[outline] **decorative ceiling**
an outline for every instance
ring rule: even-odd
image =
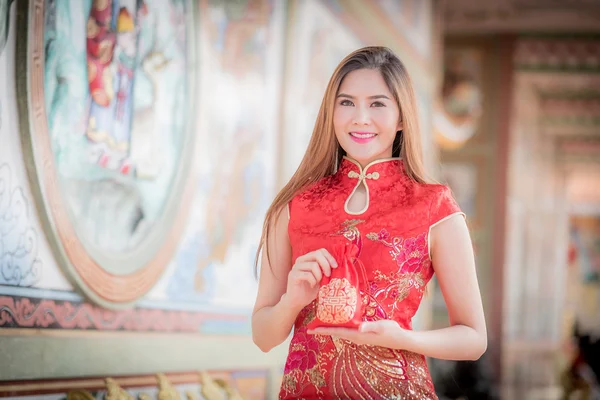
[[[526,76],[528,82],[536,92],[539,109],[539,127],[549,140],[555,140],[555,158],[557,165],[566,171],[568,196],[572,204],[600,204],[600,36],[588,35],[530,36],[518,36],[513,63],[516,72]]]
[[[556,161],[567,170],[574,198],[594,199],[600,205],[600,0],[443,0],[443,20],[444,30],[447,35],[469,36],[495,34],[510,34],[516,37],[513,62],[515,72],[526,75],[529,82],[537,93],[540,108],[539,127],[550,140],[556,140]]]
[[[515,48],[514,64],[517,69],[522,70],[557,72],[600,73],[600,35],[566,35],[548,36],[520,35]]]
[[[581,36],[574,38],[570,36],[528,36],[519,36],[515,49],[513,64],[516,72],[527,73],[531,84],[538,94],[540,110],[540,127],[544,133],[557,140],[557,160],[564,164],[579,164],[600,163],[600,37],[588,36]]]
[[[444,5],[445,29],[447,33],[492,33],[555,32],[600,32],[600,1],[596,0],[495,0],[491,1],[471,0],[444,0]]]

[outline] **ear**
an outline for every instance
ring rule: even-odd
[[[397,125],[397,127],[396,131],[402,131],[404,129],[404,125],[402,120],[400,120]]]

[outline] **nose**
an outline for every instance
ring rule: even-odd
[[[369,111],[369,109],[361,106],[355,108],[355,112],[353,118],[353,124],[356,125],[368,125],[371,123],[371,119]]]

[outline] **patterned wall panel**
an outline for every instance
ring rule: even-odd
[[[268,376],[267,371],[259,370],[242,370],[238,371],[218,371],[177,373],[149,375],[108,377],[107,378],[91,377],[72,379],[0,382],[0,398],[15,400],[131,400],[137,399],[142,400],[195,400],[199,399],[214,400],[228,399],[235,400],[263,400],[267,397]]]

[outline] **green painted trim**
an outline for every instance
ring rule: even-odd
[[[570,100],[596,100],[600,99],[600,91],[593,89],[583,89],[579,90],[569,90],[551,91],[541,90],[537,92],[541,99],[547,99]]]
[[[515,63],[514,67],[516,72],[548,72],[571,73],[579,73],[600,74],[600,67],[592,67],[580,66],[572,67],[565,65],[560,66],[538,65],[532,65]]]
[[[585,127],[600,126],[600,116],[593,116],[587,117],[564,115],[565,116],[544,115],[539,118],[540,125],[544,126],[551,125]]]
[[[527,32],[525,31],[519,33],[517,37],[519,39],[532,39],[561,40],[559,39],[566,40],[572,39],[583,40],[588,40],[593,41],[600,40],[600,33],[596,32],[585,32],[563,33],[562,32],[554,33]]]
[[[288,341],[266,354],[260,351],[249,337],[226,338],[214,336],[188,335],[134,334],[91,334],[87,336],[52,331],[57,336],[42,332],[38,335],[12,336],[0,336],[0,352],[2,359],[0,366],[0,380],[50,379],[97,376],[140,375],[162,372],[175,372],[201,370],[232,370],[257,369],[282,370],[288,350]]]

